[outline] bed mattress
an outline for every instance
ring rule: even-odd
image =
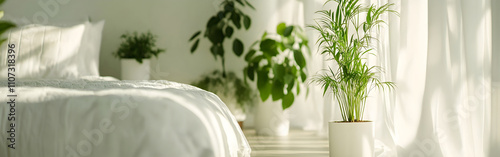
[[[0,157],[27,157],[32,156],[45,157],[101,156],[112,157],[136,157],[140,156],[149,157],[153,156],[186,157],[226,157],[250,156],[250,147],[235,119],[221,100],[214,94],[189,85],[167,81],[120,81],[100,77],[91,79],[59,80],[33,80],[17,81],[13,92],[9,92],[6,81],[1,83],[0,92],[0,97],[3,102],[0,108]]]

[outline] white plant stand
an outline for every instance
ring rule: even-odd
[[[262,136],[288,136],[289,132],[290,121],[288,119],[287,112],[282,110],[281,101],[274,101],[269,100],[258,104],[256,109],[255,116],[255,128],[257,135]]]
[[[148,59],[143,59],[143,63],[141,64],[134,59],[121,59],[121,79],[124,80],[149,80],[150,76],[150,60]]]
[[[374,131],[373,122],[329,122],[329,145],[330,157],[374,157]]]

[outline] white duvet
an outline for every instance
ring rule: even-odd
[[[84,156],[107,157],[225,157],[250,156],[250,148],[242,132],[238,127],[236,121],[227,108],[216,95],[188,85],[166,81],[117,81],[80,79],[82,80],[50,80],[18,81],[16,89],[17,97],[8,97],[12,93],[8,92],[7,81],[2,82],[0,93],[2,104],[0,108],[0,157],[71,157]],[[16,99],[14,108],[8,103],[12,98]]]

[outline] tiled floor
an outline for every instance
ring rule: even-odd
[[[276,137],[256,136],[255,131],[256,130],[246,129],[245,128],[244,133],[252,149],[252,157],[328,157],[329,150],[328,149],[328,139],[325,137],[318,137],[314,131],[290,130],[289,136],[283,137]]]

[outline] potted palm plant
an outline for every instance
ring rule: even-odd
[[[119,48],[113,55],[121,59],[121,78],[124,80],[148,80],[150,75],[150,58],[154,57],[158,57],[158,53],[159,54],[165,51],[165,50],[156,47],[156,37],[150,32],[138,34],[137,32],[131,33],[126,33],[121,36],[122,42]]]
[[[277,33],[272,36],[265,32],[261,40],[256,41],[249,51],[245,56],[247,65],[244,69],[245,78],[255,82],[257,86],[261,100],[265,103],[258,105],[256,114],[255,127],[257,134],[261,135],[284,136],[288,134],[289,128],[289,121],[283,114],[283,110],[291,107],[296,97],[301,91],[301,84],[305,82],[307,78],[307,74],[306,61],[304,57],[304,53],[309,53],[308,40],[304,34],[301,27],[280,23],[277,27]],[[273,102],[266,102],[270,97]],[[272,103],[282,101],[278,104]],[[256,48],[253,46],[259,46]]]
[[[382,14],[393,11],[388,8],[394,4],[386,4],[379,6],[371,5],[367,7],[361,5],[359,0],[328,0],[327,3],[333,1],[337,2],[337,6],[335,10],[322,10],[317,12],[324,17],[312,27],[320,33],[319,46],[323,49],[322,53],[330,56],[330,60],[337,62],[338,68],[331,68],[324,74],[315,77],[313,81],[323,86],[324,94],[329,91],[333,93],[333,97],[337,101],[341,111],[342,121],[337,121],[329,122],[330,157],[369,157],[373,156],[374,138],[373,122],[369,121],[363,119],[366,99],[373,88],[384,89],[393,89],[395,85],[391,82],[382,82],[378,77],[381,71],[381,67],[371,66],[366,63],[365,56],[375,50],[371,43],[375,38],[371,35],[377,32],[377,27],[384,22],[381,18]]]

